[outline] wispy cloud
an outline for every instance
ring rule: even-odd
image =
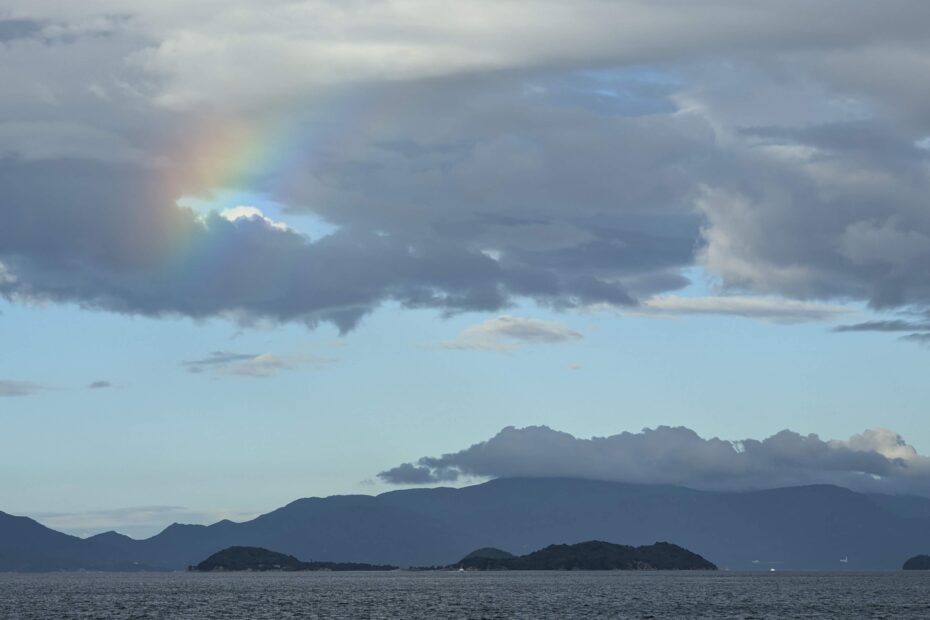
[[[900,337],[900,340],[930,347],[930,323],[923,321],[913,321],[897,319],[891,320],[879,320],[839,326],[833,330],[837,332],[889,332],[893,333],[912,332]]]
[[[47,386],[28,381],[0,380],[0,397],[19,397],[32,395],[48,389]]]
[[[337,358],[311,355],[289,356],[281,356],[268,353],[255,354],[249,353],[245,354],[226,351],[215,351],[205,358],[187,361],[181,363],[189,372],[197,374],[208,372],[215,376],[232,376],[258,378],[265,378],[273,376],[283,371],[306,367],[322,367],[336,362]]]
[[[840,332],[907,332],[930,331],[930,323],[917,322],[896,319],[890,320],[868,321],[855,324],[837,326],[833,331]]]
[[[727,315],[785,324],[832,320],[853,313],[848,307],[831,304],[800,301],[774,297],[726,296],[689,297],[669,295],[652,297],[646,300],[637,308],[629,312],[648,315]]]
[[[223,366],[219,371],[222,374],[236,376],[241,376],[257,378],[263,378],[272,376],[283,370],[289,370],[295,367],[296,361],[286,358],[266,353],[257,355],[250,359]]]
[[[558,322],[509,316],[504,315],[466,328],[458,338],[440,343],[441,348],[454,350],[507,351],[526,345],[537,344],[552,344],[569,342],[581,339],[583,335]]]
[[[87,386],[87,388],[93,390],[112,388],[113,384],[109,381],[103,380],[99,380],[91,382]]]
[[[254,359],[258,354],[244,354],[225,351],[213,351],[208,357],[192,360],[185,361],[180,364],[187,368],[190,373],[201,373],[208,369],[217,368],[223,368],[239,362],[246,362]]]
[[[930,333],[914,333],[901,337],[902,341],[903,340],[915,343],[924,346],[930,347]]]

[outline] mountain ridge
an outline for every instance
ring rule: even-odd
[[[704,491],[670,485],[642,485],[570,478],[505,478],[461,488],[440,487],[389,491],[376,496],[354,495],[299,499],[240,524],[226,520],[209,525],[174,524],[142,541],[116,535],[98,535],[84,540],[52,530],[27,518],[0,514],[0,570],[104,570],[127,566],[179,570],[229,546],[258,546],[313,560],[410,566],[445,565],[479,547],[493,547],[518,555],[556,543],[570,544],[588,540],[620,540],[635,546],[666,539],[698,553],[723,568],[754,569],[775,565],[803,569],[896,569],[916,551],[930,547],[930,517],[923,516],[924,504],[919,499],[864,495],[832,484],[738,492]],[[848,556],[848,564],[838,561]]]

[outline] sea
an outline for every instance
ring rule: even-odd
[[[250,619],[327,618],[392,619],[603,618],[658,619],[724,618],[745,619],[852,618],[930,618],[930,572],[614,572],[417,572],[398,571],[341,573],[65,573],[31,574],[0,573],[0,619]]]

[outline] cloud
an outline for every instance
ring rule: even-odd
[[[840,332],[897,332],[930,331],[930,324],[896,319],[894,320],[886,320],[868,321],[855,324],[837,326],[833,331]]]
[[[902,337],[901,339],[907,341],[915,343],[921,345],[925,346],[930,347],[930,333],[914,333]]]
[[[0,122],[0,156],[15,157],[25,161],[36,161],[52,159],[80,158],[112,163],[132,161],[142,164],[148,164],[147,157],[144,152],[130,145],[122,137],[107,131],[81,124],[62,121],[50,121],[48,122]]]
[[[15,397],[32,395],[48,389],[47,387],[33,382],[27,381],[0,380],[0,397]]]
[[[792,151],[745,145],[745,162],[733,164],[753,178],[734,179],[706,185],[697,206],[707,219],[699,261],[729,284],[756,292],[773,293],[800,299],[845,297],[866,300],[874,309],[930,305],[930,280],[920,267],[930,256],[930,223],[917,214],[930,185],[926,156],[912,147],[913,138],[893,128],[882,127],[873,129],[898,146],[896,155],[870,134],[862,137],[862,145],[852,140],[827,142],[807,134],[797,135],[789,145]],[[858,132],[857,122],[829,128],[830,132]]]
[[[893,320],[884,320],[870,321],[854,324],[838,326],[833,330],[839,332],[913,332],[900,337],[901,340],[926,346],[930,346],[930,323],[895,319]]]
[[[457,339],[440,343],[441,348],[456,350],[507,351],[521,346],[535,344],[552,344],[569,342],[583,338],[581,334],[558,322],[509,316],[505,315],[466,328]]]
[[[42,300],[130,314],[334,324],[344,332],[385,302],[449,313],[477,311],[498,313],[522,299],[561,311],[602,303],[633,308],[650,299],[665,298],[688,283],[682,272],[698,263],[721,279],[726,296],[778,298],[804,304],[864,301],[877,308],[930,307],[930,222],[927,217],[930,108],[922,82],[930,56],[926,35],[930,12],[923,1],[903,0],[891,11],[867,1],[749,3],[601,1],[503,3],[480,0],[448,7],[408,0],[354,4],[236,1],[231,11],[194,3],[135,3],[116,16],[108,0],[10,0],[0,27],[0,83],[18,84],[0,93],[0,262],[0,295],[16,300]],[[310,213],[337,231],[314,241],[252,210],[198,214],[177,204],[239,190],[263,196],[291,214]],[[829,310],[728,307],[716,311],[789,321],[826,316]]]
[[[29,38],[34,36],[40,32],[42,28],[42,23],[30,20],[22,19],[0,19],[0,42],[7,42],[25,38]]]
[[[683,297],[670,295],[647,298],[635,312],[649,314],[669,314],[673,315],[686,314],[705,314],[739,316],[777,323],[791,323],[832,320],[852,312],[847,308],[838,305],[774,298],[731,296]]]
[[[159,104],[179,109],[200,104],[254,106],[297,96],[345,82],[408,80],[487,70],[521,70],[570,63],[599,66],[609,62],[624,64],[756,52],[813,55],[824,67],[818,67],[839,83],[877,90],[887,82],[897,83],[893,76],[875,75],[874,59],[900,55],[924,45],[926,10],[919,2],[904,0],[892,14],[866,1],[808,3],[792,0],[775,4],[714,1],[697,6],[681,0],[655,4],[630,0],[607,3],[583,0],[569,6],[550,0],[513,5],[481,0],[462,5],[442,6],[415,0],[354,5],[349,9],[336,2],[291,3],[237,0],[234,11],[217,12],[213,6],[166,3],[132,6],[133,18],[122,26],[125,31],[142,35],[128,61],[152,80],[151,94]],[[67,0],[41,3],[10,0],[9,10],[30,19],[51,21],[59,29],[89,31],[102,22],[112,29],[112,4],[103,0],[82,2],[79,8]],[[854,59],[865,65],[867,76],[854,76],[847,67]],[[806,28],[798,28],[795,15],[803,8],[809,18]],[[912,92],[899,86],[892,94],[912,100]]]
[[[235,363],[254,360],[259,355],[255,354],[244,354],[225,351],[216,351],[211,353],[208,357],[194,360],[185,361],[180,364],[188,368],[190,372],[196,373],[203,372],[206,368],[221,367],[228,366]]]
[[[275,229],[288,232],[289,228],[286,224],[271,219],[264,215],[261,210],[253,206],[240,205],[232,208],[226,209],[220,212],[220,216],[232,222],[242,218],[249,219],[256,218]]]
[[[310,367],[319,368],[335,362],[336,358],[308,355],[284,357],[268,353],[256,354],[249,353],[245,354],[226,351],[215,351],[205,358],[187,361],[181,363],[189,372],[197,374],[209,372],[215,376],[232,376],[258,378],[265,378],[273,376],[282,371],[296,369],[302,367]]]
[[[113,387],[113,384],[109,381],[102,380],[98,380],[92,382],[87,385],[88,389],[96,390],[99,389],[105,389]]]
[[[930,458],[919,454],[896,433],[883,429],[867,430],[846,440],[823,441],[816,435],[804,435],[785,430],[763,440],[726,441],[716,438],[704,439],[688,428],[662,426],[640,432],[583,439],[542,426],[521,428],[507,427],[490,439],[460,451],[437,457],[425,457],[379,473],[383,481],[398,484],[422,484],[456,480],[461,477],[571,477],[650,484],[673,484],[705,489],[738,490],[825,483],[849,487],[860,491],[930,495]]]
[[[288,370],[294,368],[294,364],[284,358],[269,354],[261,354],[255,356],[251,359],[222,367],[220,372],[223,374],[237,376],[244,376],[256,378],[263,378],[272,376],[283,370]]]

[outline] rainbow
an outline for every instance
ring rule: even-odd
[[[281,198],[299,195],[301,187],[320,165],[361,148],[368,133],[380,119],[372,113],[372,102],[362,97],[341,96],[298,109],[252,118],[241,115],[196,117],[168,149],[172,153],[159,189],[161,199],[156,204],[164,205],[166,196],[171,196],[172,208],[186,207],[185,201],[201,203],[207,207],[193,209],[200,223],[229,206],[229,195],[265,197],[257,203],[279,203]],[[170,232],[166,238],[171,247],[164,252],[160,276],[179,289],[180,296],[192,305],[185,311],[194,316],[211,314],[215,308],[198,307],[199,301],[212,298],[207,292],[209,287],[235,276],[235,268],[243,262],[241,244],[230,243],[227,236],[207,234],[188,217],[178,213],[179,217],[168,216]],[[298,278],[295,271],[300,265],[284,266],[262,282],[253,282],[250,294],[261,300],[278,296]]]
[[[172,172],[176,176],[172,185],[180,188],[182,194],[206,197],[225,191],[234,191],[271,196],[292,195],[292,191],[324,161],[362,147],[361,139],[376,121],[372,100],[358,94],[344,93],[289,110],[263,114],[256,118],[239,115],[200,117],[184,133],[178,146],[171,150],[179,156]]]

